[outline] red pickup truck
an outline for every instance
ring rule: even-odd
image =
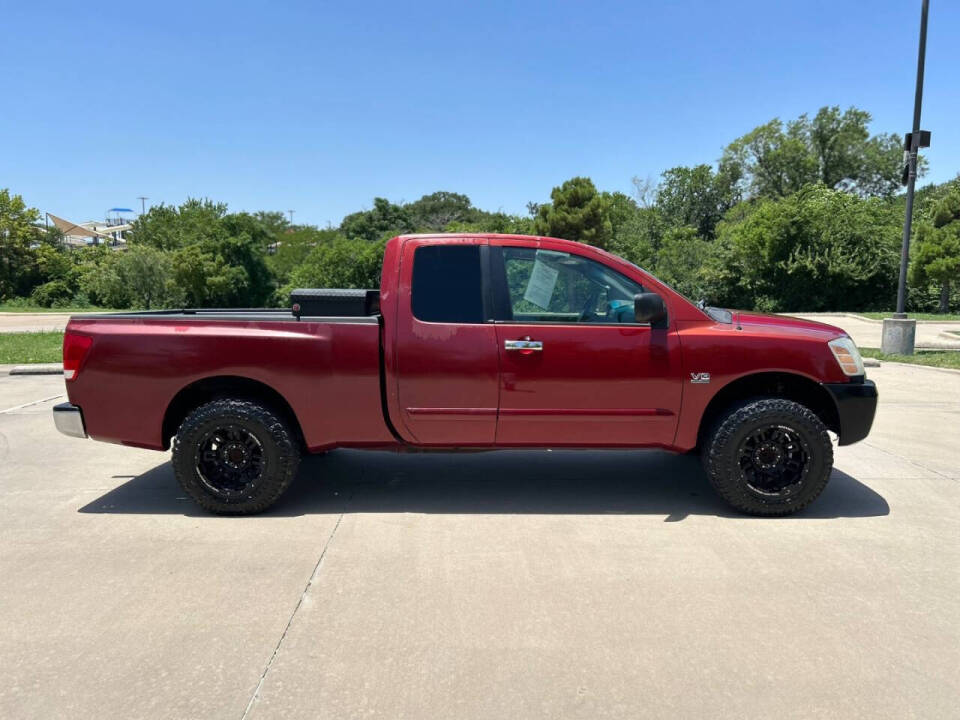
[[[625,448],[648,447],[701,454],[708,479],[723,499],[739,510],[758,515],[785,515],[804,507],[820,494],[829,479],[833,458],[831,431],[844,446],[867,436],[876,410],[877,392],[850,337],[835,327],[793,318],[698,307],[640,268],[594,247],[554,238],[483,234],[398,236],[387,243],[380,291],[296,291],[292,310],[178,310],[72,317],[64,336],[64,371],[69,401],[54,408],[55,425],[65,434],[160,451],[171,447],[174,472],[183,489],[204,508],[225,515],[255,513],[270,507],[294,480],[301,452],[320,453],[337,447],[446,451],[527,447]]]

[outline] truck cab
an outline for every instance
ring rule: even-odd
[[[635,312],[635,296],[662,288],[584,247],[554,240],[511,237],[469,237],[453,244],[445,237],[411,237],[397,240],[398,269],[396,288],[385,287],[380,301],[384,319],[389,412],[405,439],[418,444],[461,446],[537,446],[573,443],[584,446],[672,445],[682,397],[682,362],[675,320],[671,328],[670,315],[702,315],[695,308],[664,305],[662,316],[638,322]]]

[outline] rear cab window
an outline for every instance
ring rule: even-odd
[[[481,245],[453,244],[449,245],[424,245],[416,248],[414,253],[411,306],[414,317],[423,322],[473,324],[485,322],[483,281],[481,267]]]

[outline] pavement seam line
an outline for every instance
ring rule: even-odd
[[[0,414],[3,414],[26,408],[38,404],[63,397],[63,393],[57,395],[45,398],[20,405],[2,410],[0,410]]]
[[[246,720],[264,684],[267,675],[277,657],[282,644],[290,629],[295,616],[299,610],[308,591],[316,578],[323,560],[332,540],[340,525],[346,511],[340,513],[336,523],[325,543],[315,566],[273,651],[260,677],[257,685],[240,720]]]
[[[906,457],[879,447],[868,442],[863,442],[864,445],[886,454],[897,458],[917,467],[949,480],[954,480],[956,479],[940,471],[928,467],[923,464]]]

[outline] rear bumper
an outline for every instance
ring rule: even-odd
[[[862,382],[829,384],[824,382],[823,387],[829,391],[836,405],[839,422],[839,445],[848,445],[859,441],[867,437],[872,425],[877,407],[878,395],[875,382],[868,380]]]
[[[56,428],[62,433],[71,437],[86,438],[87,436],[81,408],[66,401],[53,407],[53,417]]]

